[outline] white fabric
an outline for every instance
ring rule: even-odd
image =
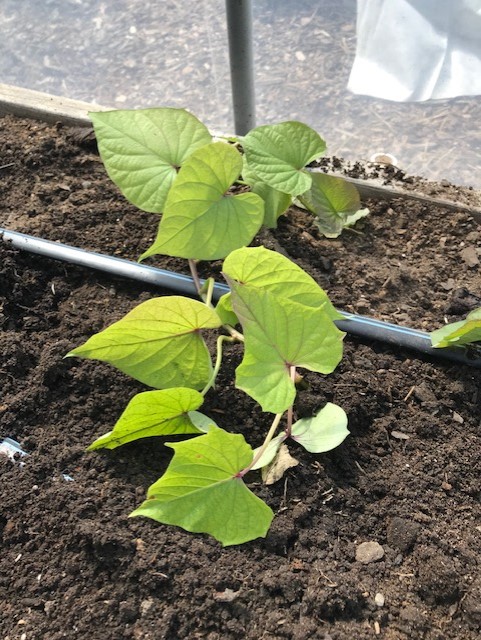
[[[397,101],[420,101],[481,94],[481,0],[357,0],[357,50],[347,88],[354,93]]]

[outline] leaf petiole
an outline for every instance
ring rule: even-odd
[[[253,458],[250,464],[245,468],[236,474],[236,477],[242,478],[254,467],[257,462],[263,455],[274,436],[276,432],[283,415],[283,413],[277,413],[275,417],[267,435],[262,445],[258,450],[256,454]]]
[[[205,297],[204,301],[207,306],[212,307],[212,299],[214,287],[214,279],[212,278],[208,278],[203,287],[203,292],[205,292]]]
[[[291,404],[287,410],[287,423],[285,431],[287,437],[290,437],[291,435],[293,420],[293,405]],[[296,377],[296,366],[291,365],[289,368],[289,372],[291,380],[295,383]]]
[[[222,363],[222,342],[234,342],[235,338],[230,336],[220,335],[217,340],[217,352],[215,365],[211,376],[205,387],[200,391],[201,395],[205,396],[209,389],[213,387]]]
[[[202,299],[202,284],[201,284],[197,268],[198,261],[194,259],[189,259],[188,262],[190,270],[198,296]]]
[[[198,294],[202,301],[209,307],[213,309],[212,301],[213,289],[215,282],[213,278],[209,278],[206,282],[207,287],[207,291],[205,290],[205,286],[202,285],[198,274],[197,265],[198,261],[193,259],[189,259],[188,262],[192,277]],[[235,328],[228,324],[224,324],[223,327],[229,334],[233,340],[232,341],[244,342],[244,335],[235,329]]]

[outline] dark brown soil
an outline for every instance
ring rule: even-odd
[[[481,625],[480,396],[480,370],[427,360],[377,344],[365,345],[347,336],[344,360],[331,377],[308,374],[310,389],[301,393],[296,414],[306,416],[329,400],[342,405],[348,413],[351,435],[339,449],[317,457],[296,449],[300,464],[274,487],[253,486],[278,514],[266,539],[225,549],[212,539],[126,515],[143,500],[147,487],[164,472],[170,455],[160,439],[144,440],[107,453],[85,453],[86,445],[110,428],[139,385],[104,364],[62,358],[66,352],[140,302],[161,292],[2,246],[0,268],[0,437],[14,437],[29,455],[14,462],[0,455],[1,488],[0,515],[0,627],[2,640],[75,639],[102,640],[179,638],[360,640],[378,637],[391,640],[475,640]],[[427,330],[461,317],[480,302],[481,288],[476,258],[481,252],[481,233],[470,217],[412,204],[367,202],[372,215],[336,240],[322,239],[305,213],[292,211],[263,243],[278,244],[325,287],[338,307]],[[125,202],[108,180],[94,149],[62,128],[7,118],[0,120],[0,224],[9,228],[134,260],[154,237],[157,217],[139,212]],[[222,426],[242,432],[251,444],[259,445],[268,422],[256,405],[232,387],[232,369],[240,359],[234,348],[222,370],[218,393],[210,395],[205,408]],[[367,565],[356,560],[356,548],[367,540],[382,545],[384,557]],[[159,260],[161,266],[180,268],[173,260]]]

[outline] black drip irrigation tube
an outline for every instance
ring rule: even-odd
[[[75,247],[0,228],[0,237],[16,249],[100,271],[116,276],[138,281],[158,287],[167,288],[186,295],[196,295],[196,289],[191,277],[173,272],[98,253],[88,251]],[[481,358],[470,358],[464,349],[433,349],[428,333],[363,316],[340,311],[345,319],[335,321],[338,328],[348,334],[369,340],[382,342],[400,348],[405,348],[426,355],[474,367],[481,368]],[[213,299],[217,300],[230,290],[227,285],[216,283],[214,287]]]

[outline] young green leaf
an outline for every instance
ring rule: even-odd
[[[136,307],[120,320],[99,333],[94,335],[84,344],[72,351],[67,355],[100,360],[110,363],[123,372],[152,387],[162,389],[179,386],[202,389],[209,379],[212,371],[212,366],[209,353],[199,330],[220,327],[221,322],[217,314],[203,303],[179,296],[167,296],[146,301]]]
[[[247,164],[246,157],[244,156],[242,175],[243,180],[251,187],[252,192],[260,196],[264,202],[264,215],[263,226],[270,228],[276,228],[278,218],[285,213],[292,203],[292,197],[288,194],[283,193],[271,187],[258,178]]]
[[[324,408],[311,418],[304,418],[296,421],[292,427],[290,437],[311,453],[320,453],[328,451],[338,446],[349,434],[347,427],[347,416],[342,408],[332,403],[327,403]],[[271,440],[265,451],[252,468],[252,470],[263,468],[271,464],[278,452],[279,448],[289,437],[284,431]],[[261,447],[253,451],[254,458]]]
[[[338,177],[327,175],[323,173],[312,173],[312,185],[310,189],[299,197],[301,203],[316,216],[316,223],[322,234],[329,238],[334,238],[339,236],[345,226],[352,224],[358,219],[368,214],[369,210],[361,210],[360,196],[355,186]]]
[[[211,142],[212,138],[207,128],[194,116],[183,109],[157,108],[158,109],[122,110],[89,113],[96,135],[100,154],[109,176],[128,200],[141,209],[150,212],[159,213],[163,211],[167,195],[175,179],[179,168],[193,151]]]
[[[237,474],[249,465],[252,459],[252,450],[241,435],[228,433],[221,429],[212,428],[207,434],[185,442],[167,444],[176,452],[165,474],[149,488],[145,502],[130,515],[145,516],[162,523],[179,526],[190,532],[210,534],[225,546],[243,543],[266,535],[273,517],[273,511],[249,490]]]
[[[289,375],[289,366],[296,366],[323,373],[331,373],[337,366],[342,356],[342,339],[344,334],[338,330],[326,312],[322,307],[312,308],[292,301],[279,298],[267,290],[247,285],[241,285],[227,278],[232,294],[233,308],[242,325],[245,339],[245,352],[243,360],[236,371],[236,385],[257,401],[265,412],[281,413],[293,404],[296,393],[295,386]]]
[[[143,392],[133,397],[112,430],[94,441],[88,449],[93,450],[102,448],[113,449],[128,442],[147,437],[200,433],[190,418],[190,413],[197,409],[202,405],[204,398],[199,392],[189,388],[177,387],[163,390]]]
[[[359,220],[369,215],[370,211],[368,208],[363,208],[351,214],[347,215],[344,225],[345,228],[352,227]]]
[[[273,438],[269,443],[264,452],[254,465],[252,466],[252,470],[260,469],[269,465],[273,461],[277,454],[279,449],[282,444],[287,438],[286,432],[282,432],[282,433]],[[253,457],[255,457],[259,451],[261,447],[257,447],[253,452]]]
[[[232,146],[222,142],[215,142],[193,153],[184,164],[168,196],[157,237],[153,245],[142,255],[141,259],[157,254],[165,254],[189,259],[210,260],[222,258],[236,248],[250,243],[262,224],[264,213],[264,205],[261,197],[253,193],[229,194],[228,190],[239,177],[242,167],[242,159],[238,151]]]
[[[207,433],[212,427],[219,427],[214,420],[202,413],[197,411],[189,411],[188,414],[189,418],[194,426],[203,433]]]
[[[328,451],[340,445],[349,433],[347,426],[348,421],[347,416],[342,408],[332,403],[327,403],[324,408],[311,418],[304,418],[299,420],[292,425],[291,435],[292,439],[299,443],[308,451],[312,453],[320,453]]]
[[[288,194],[283,193],[262,182],[258,182],[252,186],[252,192],[260,196],[264,202],[264,214],[263,225],[268,228],[276,228],[278,219],[281,215],[285,213],[292,203],[292,197]]]
[[[275,296],[311,307],[323,307],[328,315],[332,320],[344,318],[333,306],[324,290],[304,271],[289,259],[274,251],[262,247],[241,248],[231,253],[224,262],[223,271],[228,277],[243,284],[266,289]],[[224,300],[223,309],[228,310],[228,301]]]
[[[470,312],[464,320],[452,323],[430,333],[432,345],[435,348],[451,347],[462,346],[481,341],[481,307]]]
[[[223,324],[227,324],[233,326],[239,323],[237,317],[235,314],[232,307],[231,294],[226,292],[219,300],[215,308],[216,312],[219,316]]]
[[[312,129],[306,125],[299,122],[289,121],[277,124],[261,126],[250,131],[242,140],[242,144],[245,154],[248,167],[258,179],[280,192],[294,196],[304,193],[310,188],[312,180],[311,176],[303,167],[323,154],[326,147],[324,140]]]

